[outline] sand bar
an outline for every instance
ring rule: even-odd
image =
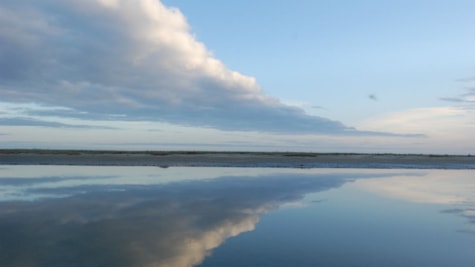
[[[163,167],[182,166],[225,167],[275,167],[298,168],[404,168],[433,169],[475,169],[475,156],[465,155],[427,155],[405,154],[365,154],[343,153],[257,152],[223,152],[171,151],[90,151],[68,150],[0,150],[0,165],[55,165],[140,166],[158,166]]]

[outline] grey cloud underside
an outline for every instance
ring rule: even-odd
[[[3,51],[0,55],[0,97],[3,101],[20,103],[31,102],[47,105],[68,107],[81,112],[77,116],[92,118],[101,118],[113,114],[125,114],[127,119],[162,121],[185,125],[210,127],[227,130],[244,130],[287,133],[309,133],[371,135],[392,135],[360,131],[333,120],[307,114],[302,109],[286,105],[262,91],[252,78],[230,70],[210,53],[205,46],[194,38],[184,17],[179,11],[164,7],[159,1],[134,1],[120,0],[117,7],[108,7],[92,0],[63,2],[50,0],[46,1],[5,1],[0,10],[0,45]]]

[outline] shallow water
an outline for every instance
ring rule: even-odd
[[[407,266],[475,266],[475,177],[471,170],[418,170],[229,168],[88,167],[74,166],[5,166],[0,166],[0,266],[163,266],[174,267],[197,266]]]

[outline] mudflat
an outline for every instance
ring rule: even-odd
[[[0,151],[0,164],[33,165],[81,165],[134,166],[158,166],[162,167],[183,166],[230,167],[277,167],[300,168],[419,168],[452,169],[475,169],[475,156],[467,155],[435,155],[413,154],[367,154],[345,153],[311,153],[289,152],[220,152],[198,151],[110,151],[66,150],[25,150],[5,149]]]

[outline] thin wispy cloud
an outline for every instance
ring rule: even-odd
[[[475,82],[475,76],[470,76],[472,77],[468,77],[457,79],[457,81],[462,82]]]
[[[104,129],[117,129],[113,127],[95,124],[90,121],[77,119],[75,120],[69,120],[63,118],[65,117],[87,117],[87,113],[81,112],[68,108],[57,106],[44,106],[30,103],[26,104],[17,104],[2,102],[0,102],[0,125],[9,126],[34,126],[58,128]]]
[[[226,130],[248,130],[270,132],[346,134],[374,134],[369,132],[360,132],[337,121],[305,113],[303,109],[286,104],[264,92],[253,77],[246,76],[231,70],[211,53],[209,49],[194,36],[185,16],[178,9],[165,6],[157,0],[85,0],[63,1],[56,0],[40,1],[14,1],[6,0],[0,6],[0,43],[3,51],[0,55],[0,97],[4,102],[17,103],[39,103],[45,106],[60,106],[66,108],[61,110],[45,110],[40,112],[50,114],[59,112],[62,116],[95,118],[118,114],[126,115],[124,119],[133,119],[161,121],[184,125],[216,128]]]
[[[64,128],[87,129],[116,129],[112,127],[101,126],[87,125],[82,125],[70,124],[53,121],[49,121],[36,119],[26,118],[0,118],[0,125],[13,126],[39,126],[43,127]]]
[[[475,105],[475,77],[469,77],[467,78],[458,79],[457,81],[463,84],[464,88],[464,93],[457,95],[459,96],[449,97],[443,97],[439,99],[441,100],[454,103],[462,104],[470,106]]]
[[[468,92],[465,93],[455,97],[446,97],[440,98],[441,100],[451,102],[458,103],[471,104],[475,104],[475,89],[469,89]]]

